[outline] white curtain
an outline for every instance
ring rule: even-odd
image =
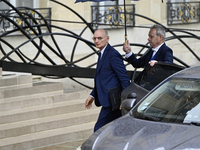
[[[0,2],[0,9],[9,9],[9,6],[5,3],[3,2],[4,1]],[[9,0],[8,0],[9,2],[11,1]]]
[[[33,8],[33,0],[16,0],[16,7],[24,6],[27,7]]]

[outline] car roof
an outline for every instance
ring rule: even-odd
[[[200,79],[200,66],[193,66],[195,67],[191,67],[183,70],[176,73],[171,77],[175,78],[173,77],[178,78],[187,78]]]

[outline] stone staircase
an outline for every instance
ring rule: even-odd
[[[22,74],[8,73],[1,76],[0,81],[0,150],[24,150],[35,149],[48,146],[66,142],[70,141],[87,139],[93,132],[94,123],[95,123],[99,112],[99,108],[93,106],[93,108],[87,111],[84,107],[84,103],[90,92],[90,90],[83,90],[67,92],[63,92],[63,84],[58,82],[34,82],[32,75],[28,74]],[[2,72],[0,69],[0,73]]]

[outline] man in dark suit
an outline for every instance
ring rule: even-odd
[[[108,32],[102,29],[98,29],[100,30],[95,31],[93,39],[96,47],[100,50],[101,55],[98,60],[97,66],[94,79],[94,87],[89,97],[88,97],[85,102],[85,106],[88,110],[92,105],[93,101],[95,101],[95,105],[98,106],[102,106],[99,116],[94,128],[94,132],[106,124],[121,116],[121,111],[118,107],[118,109],[113,111],[111,108],[111,104],[110,99],[109,92],[108,90],[116,87],[121,86],[122,90],[124,89],[130,84],[130,80],[127,74],[127,72],[125,68],[121,54],[116,50],[112,47],[110,45],[108,42],[109,40]]]
[[[173,63],[173,53],[171,49],[165,44],[165,30],[162,26],[158,25],[153,25],[150,29],[149,33],[148,37],[149,36],[148,40],[150,44],[151,47],[148,52],[138,59],[135,56],[132,52],[131,49],[129,42],[126,44],[124,44],[123,49],[125,52],[127,61],[133,65],[133,67],[137,68],[146,67],[148,64],[152,66],[159,61],[160,62],[169,63]]]

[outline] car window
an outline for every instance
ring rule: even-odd
[[[156,86],[162,81],[171,75],[183,69],[183,67],[173,64],[159,63],[157,65],[156,63],[153,67],[149,65],[143,70],[141,74],[140,73],[134,81],[134,82],[146,89],[150,91],[151,90]]]
[[[132,115],[135,117],[143,119],[150,120],[165,122],[187,123],[196,122],[200,122],[200,80],[192,79],[182,79],[174,78],[170,80],[169,80],[163,84],[148,96],[138,105],[132,111]]]

